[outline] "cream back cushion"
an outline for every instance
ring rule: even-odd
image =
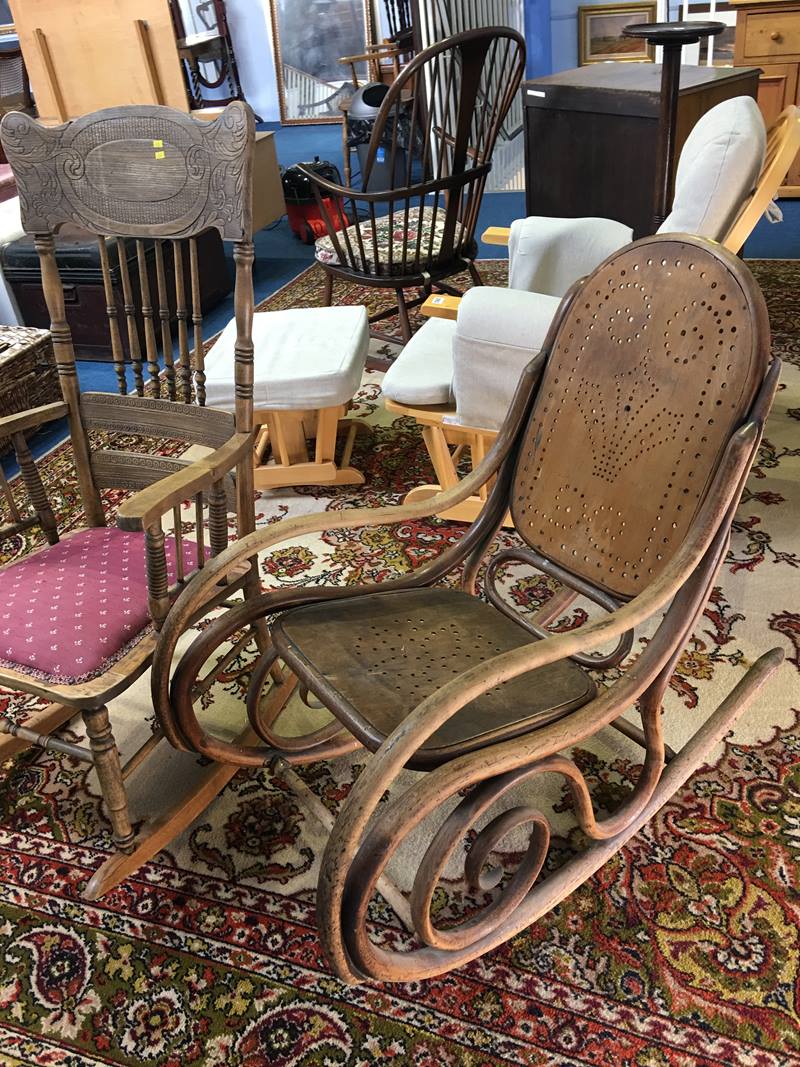
[[[721,241],[725,238],[743,203],[754,189],[764,162],[766,147],[766,129],[758,106],[751,97],[742,96],[725,100],[704,114],[693,127],[682,149],[677,168],[672,211],[659,229],[658,233],[688,233]]]

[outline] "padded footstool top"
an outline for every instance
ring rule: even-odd
[[[350,401],[360,385],[369,346],[368,314],[362,305],[288,310],[255,313],[253,323],[254,363],[254,408],[279,410],[316,409],[336,406]],[[235,409],[234,368],[235,320],[231,320],[205,357],[206,405],[227,410]]]

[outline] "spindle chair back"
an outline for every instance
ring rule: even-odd
[[[317,245],[317,258],[328,274],[327,301],[331,303],[333,278],[340,277],[366,285],[396,290],[403,336],[411,337],[407,311],[421,300],[405,301],[404,289],[420,286],[427,295],[434,283],[446,290],[443,279],[468,269],[477,283],[481,280],[473,262],[478,251],[474,233],[494,146],[522,78],[526,50],[521,36],[509,28],[493,27],[463,32],[433,45],[416,55],[390,86],[376,117],[364,164],[360,189],[341,187],[302,167],[311,184],[328,233]],[[373,315],[372,322],[388,316],[394,310]]]

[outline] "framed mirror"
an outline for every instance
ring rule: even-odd
[[[351,66],[340,62],[340,58],[363,55],[373,39],[373,21],[372,0],[310,0],[301,4],[294,0],[270,0],[273,45],[282,123],[287,124],[342,122],[340,104],[351,96],[354,90]],[[365,61],[353,66],[360,85],[368,80],[368,65]]]

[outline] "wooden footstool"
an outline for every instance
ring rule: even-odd
[[[253,326],[254,358],[254,422],[261,428],[256,438],[254,484],[259,489],[311,484],[355,485],[364,483],[363,474],[349,465],[356,433],[365,426],[344,417],[361,382],[369,345],[369,329],[366,309],[361,306],[291,309],[254,314]],[[205,357],[206,405],[229,410],[235,409],[234,378],[235,322],[230,322]],[[339,466],[334,459],[339,429],[348,431]],[[313,455],[309,453],[308,440],[314,439]]]

